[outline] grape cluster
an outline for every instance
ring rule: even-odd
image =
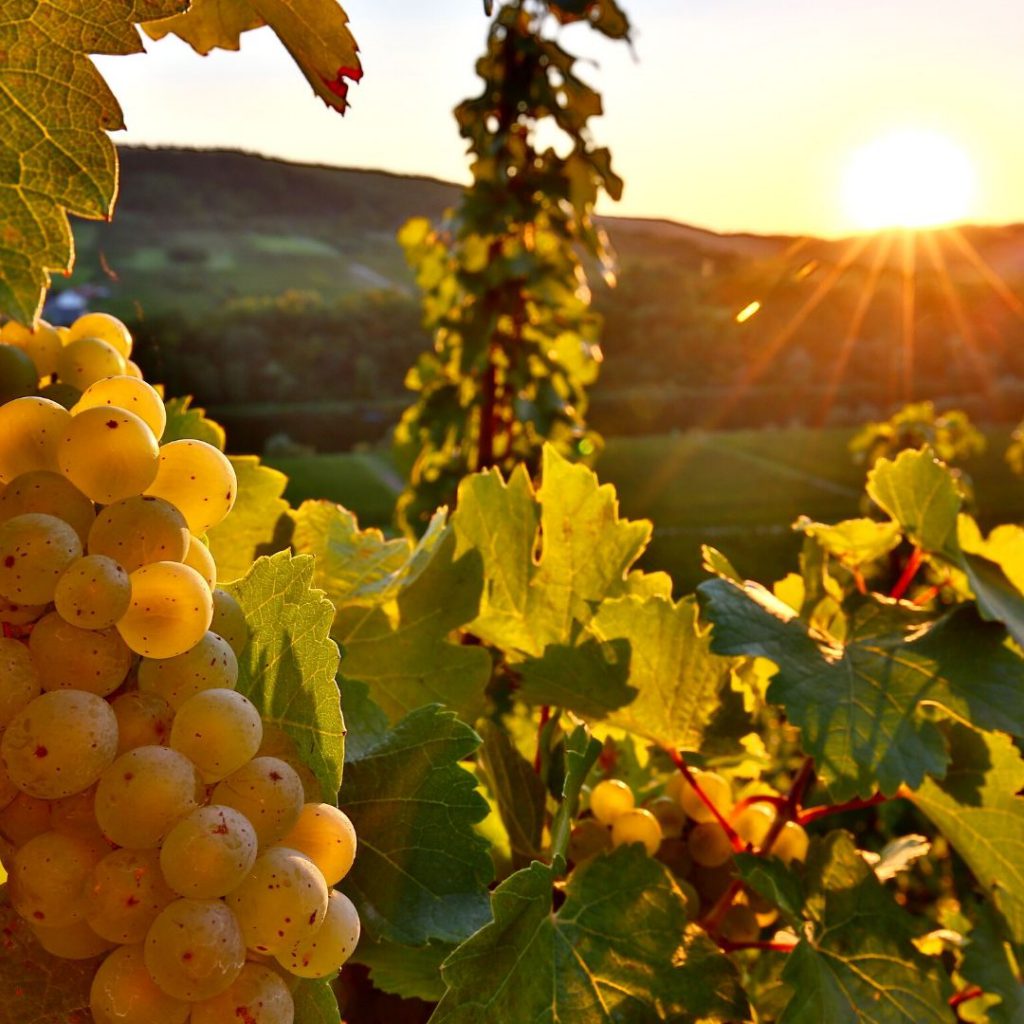
[[[612,847],[639,842],[673,872],[685,895],[692,918],[708,914],[736,881],[733,841],[702,798],[679,772],[670,777],[662,795],[651,798],[644,807],[636,807],[633,791],[621,780],[606,779],[596,784],[590,794],[590,816],[579,819],[570,837],[569,858],[576,864]],[[771,802],[734,802],[732,787],[728,779],[713,771],[693,771],[701,791],[722,814],[743,843],[758,852],[769,852],[787,864],[806,859],[809,838],[800,824],[786,821],[767,851],[762,849],[775,823],[776,810]],[[751,890],[742,889],[715,925],[716,934],[732,943],[756,941],[764,928],[776,923],[777,910]]]
[[[105,954],[92,983],[91,1010],[96,1024],[292,1024],[294,978],[327,978],[352,954],[361,930],[355,907],[333,887],[352,867],[356,834],[344,812],[320,801],[319,785],[284,732],[263,723],[256,707],[236,689],[239,657],[249,640],[244,614],[232,595],[216,587],[216,564],[202,538],[233,506],[237,484],[231,463],[218,449],[195,439],[158,444],[167,420],[163,401],[130,361],[131,337],[123,323],[103,314],[88,314],[64,332],[43,324],[33,333],[11,323],[0,329],[0,803],[0,858],[9,872],[9,901],[48,952],[83,960]]]

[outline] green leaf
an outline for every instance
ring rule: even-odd
[[[815,757],[819,774],[834,800],[869,795],[877,785],[890,796],[903,782],[917,788],[928,773],[941,776],[950,760],[939,725],[922,713],[922,705],[937,705],[958,717],[982,727],[1024,732],[1024,702],[1018,697],[1024,684],[1024,660],[1009,646],[1003,627],[981,621],[971,605],[961,605],[934,622],[928,622],[912,607],[883,599],[866,599],[850,613],[845,644],[815,633],[787,607],[758,585],[739,586],[719,578],[700,585],[699,592],[714,626],[712,651],[769,658],[780,668],[768,688],[768,700],[784,705],[789,720],[801,728],[804,751]],[[977,665],[987,666],[981,677]]]
[[[939,961],[920,954],[911,941],[920,930],[918,922],[898,906],[860,856],[849,833],[834,832],[812,847],[805,879],[809,923],[800,942],[789,955],[782,976],[794,992],[781,1017],[780,1024],[946,1024],[951,1017],[947,1001],[950,985]]]
[[[337,999],[328,979],[315,980],[299,979],[292,992],[295,1006],[294,1024],[340,1024],[340,1014]]]
[[[288,547],[292,527],[289,504],[282,497],[288,478],[279,471],[263,465],[256,456],[231,456],[230,460],[236,472],[238,491],[234,507],[223,521],[208,532],[208,542],[217,564],[219,582],[237,580],[245,574],[256,557],[275,553]]]
[[[518,1024],[610,1024],[646,1024],[656,1021],[745,1019],[746,1006],[733,966],[696,927],[687,928],[686,899],[664,867],[633,845],[596,858],[574,871],[566,887],[564,904],[552,914],[553,869],[538,862],[512,875],[492,894],[493,921],[460,946],[445,962],[442,971],[449,990],[431,1017],[431,1024],[479,1024],[483,1021],[514,1021]]]
[[[238,690],[254,701],[265,721],[278,725],[294,740],[301,755],[319,780],[325,799],[333,803],[341,783],[345,732],[335,677],[339,660],[338,649],[329,634],[334,609],[319,590],[312,589],[313,560],[307,556],[294,557],[286,552],[258,559],[243,579],[227,587],[242,607],[250,632],[250,640],[239,661]]]
[[[166,17],[184,9],[186,0],[93,0],[75,4],[6,2],[0,6],[0,225],[0,310],[27,324],[39,313],[51,271],[69,272],[73,264],[73,247],[67,212],[91,219],[109,218],[117,193],[117,155],[107,133],[124,127],[121,109],[87,54],[131,54],[143,50],[134,23],[147,18]]]
[[[221,425],[206,417],[204,409],[192,406],[192,396],[168,398],[164,403],[167,419],[166,425],[160,440],[162,445],[180,439],[195,439],[204,441],[223,451],[226,443],[226,433]]]
[[[156,40],[170,33],[176,34],[201,54],[206,54],[215,48],[239,50],[241,33],[265,25],[270,26],[297,64],[316,94],[330,107],[342,113],[346,111],[349,82],[358,82],[363,74],[358,56],[358,47],[348,27],[348,16],[335,0],[193,0],[187,13],[145,24],[145,31]]]
[[[1024,645],[1024,596],[1019,588],[1024,584],[1024,531],[1013,525],[996,528],[987,539],[982,539],[975,522],[966,516],[961,516],[959,522],[959,559],[954,563],[965,573],[983,619],[1004,623],[1018,644]]]
[[[546,789],[543,782],[532,766],[515,747],[506,731],[486,718],[477,728],[484,742],[479,753],[479,762],[484,771],[487,783],[509,837],[514,864],[518,867],[540,857],[542,836],[546,809]]]
[[[570,642],[575,624],[589,620],[593,604],[628,592],[627,574],[648,543],[652,528],[650,522],[620,520],[614,487],[598,484],[596,475],[585,466],[570,464],[550,446],[544,446],[541,487],[535,492],[523,467],[519,466],[505,483],[496,470],[467,477],[460,483],[457,510],[452,518],[461,552],[475,548],[483,555],[485,584],[479,616],[469,628],[472,633],[502,649],[539,657],[548,645]]]
[[[1016,963],[999,932],[998,923],[992,913],[983,913],[968,937],[959,972],[971,984],[979,986],[984,992],[999,997],[999,1002],[986,1008],[989,1024],[1022,1024],[1024,1020],[1024,982],[1019,975]]]
[[[356,960],[370,968],[371,980],[376,988],[403,998],[415,998],[430,1002],[438,1002],[445,994],[445,986],[441,974],[441,964],[456,949],[452,944],[432,943],[417,947],[385,942],[376,943],[363,941],[358,948]]]
[[[479,746],[479,736],[447,710],[429,705],[413,712],[347,763],[341,805],[353,822],[360,842],[355,866],[340,886],[357,906],[365,933],[374,941],[386,940],[416,947],[433,940],[459,943],[487,921],[487,888],[493,872],[486,842],[477,836],[472,826],[487,816],[487,803],[476,789],[476,778],[458,764]]]
[[[883,556],[897,547],[901,539],[901,529],[897,522],[881,522],[864,518],[848,520],[832,525],[815,522],[802,515],[794,528],[813,538],[829,553],[848,566],[859,566]]]
[[[900,453],[895,460],[880,459],[868,474],[867,491],[872,500],[890,516],[916,545],[927,553],[942,553],[955,544],[957,518],[962,502],[954,480],[947,468],[927,448],[919,451],[907,450]]]
[[[7,1024],[59,1024],[70,1022],[88,1024],[92,1019],[88,1011],[90,985],[99,960],[71,961],[53,956],[39,946],[27,925],[10,906],[6,886],[0,886],[0,1019]]]
[[[749,853],[739,853],[733,858],[739,875],[748,886],[774,905],[792,923],[802,920],[804,897],[801,884],[796,875],[777,858],[768,858]]]
[[[1015,943],[1024,942],[1024,799],[1016,795],[1024,786],[1024,761],[1009,738],[996,733],[978,733],[959,724],[949,724],[948,739],[952,761],[944,779],[928,781],[909,795],[916,805],[932,820],[967,864],[1004,916]],[[1022,702],[1018,692],[1015,702]]]
[[[390,728],[386,713],[371,699],[368,685],[358,680],[350,679],[342,679],[341,704],[347,731],[345,750],[345,763],[362,758],[383,740]]]
[[[602,745],[585,726],[579,725],[564,739],[564,774],[561,787],[562,800],[551,826],[551,850],[553,865],[560,874],[564,873],[572,821],[577,816],[581,792],[585,779],[601,753]]]

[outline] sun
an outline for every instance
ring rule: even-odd
[[[842,184],[843,205],[850,224],[861,230],[934,227],[961,220],[971,213],[976,191],[975,169],[964,149],[944,135],[929,130],[901,129],[880,137],[855,152],[847,165]]]

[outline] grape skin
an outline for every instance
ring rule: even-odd
[[[200,640],[209,628],[212,617],[212,598],[208,587],[195,570],[178,562],[160,561],[147,564],[131,573],[132,598],[129,609],[116,625],[124,641],[134,652],[149,658],[171,658],[186,652]]]
[[[693,773],[702,791],[723,816],[728,814],[732,807],[731,786],[725,778],[715,772],[697,771]],[[678,790],[680,803],[683,809],[690,818],[699,823],[715,822],[716,818],[700,797],[697,792],[684,778]]]
[[[23,474],[35,471],[59,472],[57,450],[71,419],[70,413],[57,403],[43,397],[24,397],[0,405],[0,482],[9,482]]]
[[[635,808],[635,799],[632,792],[626,784],[616,779],[607,779],[601,781],[595,786],[590,795],[590,809],[596,819],[606,825],[611,825],[617,816]]]
[[[602,852],[611,848],[611,836],[608,827],[602,824],[595,818],[584,818],[574,826],[570,835],[568,849],[568,856],[570,861],[575,864],[581,863]]]
[[[10,898],[15,910],[30,923],[52,927],[64,927],[84,920],[86,911],[86,888],[93,869],[105,853],[105,845],[78,835],[49,831],[32,838],[15,853],[10,875]]]
[[[208,547],[197,538],[190,535],[189,547],[184,560],[184,564],[188,565],[196,570],[203,578],[212,591],[216,586],[216,563]]]
[[[303,978],[324,978],[334,974],[349,958],[355,950],[360,936],[360,921],[355,907],[345,895],[335,890],[330,893],[328,907],[322,924],[312,933],[301,939],[284,954],[278,953],[275,958],[289,972]]]
[[[286,984],[275,971],[261,964],[249,962],[245,964],[239,976],[226,991],[210,1000],[194,1004],[192,1009],[191,1024],[221,1024],[236,1020],[245,1024],[294,1024],[294,1002]]]
[[[733,853],[733,848],[729,837],[717,822],[707,822],[695,826],[688,836],[688,849],[692,859],[696,864],[710,868],[721,866],[729,861]]]
[[[290,765],[275,757],[257,756],[218,783],[211,794],[213,802],[234,808],[247,818],[255,830],[260,847],[266,847],[279,842],[294,826],[302,812],[304,795],[301,781]]]
[[[641,842],[650,857],[656,854],[662,840],[661,828],[656,818],[646,809],[634,809],[618,816],[612,823],[612,842],[614,847]]]
[[[79,339],[88,337],[100,339],[115,349],[124,359],[128,359],[132,352],[133,343],[131,333],[122,321],[110,314],[102,312],[90,312],[78,317],[70,327],[66,336],[65,345]]]
[[[188,699],[205,690],[214,689],[234,689],[238,676],[238,666],[236,656],[227,641],[209,629],[196,644],[180,655],[164,659],[142,658],[137,671],[140,690],[161,696],[175,711]]]
[[[175,825],[164,840],[160,855],[161,870],[168,884],[180,895],[196,899],[218,899],[239,885],[255,863],[257,852],[257,836],[252,826],[242,813],[227,806],[212,804],[198,809]]]
[[[20,348],[33,362],[38,378],[45,378],[56,372],[57,360],[63,346],[59,333],[48,323],[40,318],[35,329],[31,330],[15,321],[10,321],[0,329],[0,342]]]
[[[40,513],[26,513],[12,518],[0,525],[0,594],[7,600],[23,604],[46,604],[52,601],[60,577],[67,567],[82,555],[81,543],[73,528],[57,517]]]
[[[131,586],[127,572],[114,560],[104,555],[87,555],[72,563],[60,578],[55,589],[54,600],[57,613],[66,621],[81,628],[96,630],[113,626],[123,615],[130,604]]]
[[[11,481],[0,496],[0,523],[18,515],[34,512],[55,516],[63,520],[74,529],[84,549],[90,529],[96,517],[94,503],[60,473],[43,470],[37,470],[22,474]]]
[[[185,1024],[189,1016],[190,1008],[188,1003],[171,997],[159,989],[150,976],[145,964],[144,947],[140,944],[122,946],[110,953],[100,966],[93,980],[90,992],[90,1010],[95,1024]]]
[[[236,495],[237,481],[233,467],[225,455],[212,445],[198,440],[184,439],[170,442],[161,447],[159,457],[159,468],[155,478],[145,489],[145,493],[165,498],[182,511],[192,534],[202,535],[221,522],[233,507]]]
[[[0,730],[4,729],[15,715],[41,693],[41,684],[27,646],[18,640],[7,638],[0,638]]]
[[[131,653],[115,629],[82,629],[69,623],[55,611],[42,618],[36,625],[29,639],[29,649],[43,689],[47,691],[76,689],[103,697],[112,693],[122,684],[131,667]]]
[[[795,861],[802,862],[806,859],[809,843],[808,835],[801,825],[791,821],[786,823],[772,847],[771,853],[778,857],[787,865]]]
[[[97,935],[120,944],[142,942],[155,919],[162,909],[178,898],[178,894],[168,885],[161,872],[159,851],[119,849],[104,856],[93,868],[87,889],[86,920]]]
[[[756,849],[760,848],[768,834],[775,820],[775,810],[763,803],[758,803],[746,807],[731,823],[734,829],[741,838]]]
[[[167,744],[174,715],[172,707],[160,695],[139,690],[130,690],[115,697],[110,703],[118,723],[118,756],[137,747]]]
[[[181,562],[186,555],[189,541],[188,529],[183,516],[172,504],[156,498],[134,495],[108,505],[97,517],[88,535],[88,550],[90,554],[106,555],[119,563],[129,574],[147,564],[162,561]]]
[[[134,412],[150,428],[155,440],[159,440],[166,426],[166,410],[163,402],[154,388],[142,380],[125,374],[103,378],[86,388],[78,402],[71,411],[73,416],[86,408],[105,407],[114,407]]]
[[[33,934],[43,949],[53,955],[66,959],[90,959],[112,948],[115,944],[97,935],[86,922],[82,921],[71,925],[60,927],[50,927],[30,925]]]
[[[49,801],[34,797],[19,791],[17,795],[0,813],[0,837],[15,846],[20,847],[36,836],[46,832],[50,827],[51,806]]]
[[[335,886],[351,869],[357,850],[357,841],[355,829],[347,815],[339,809],[326,803],[307,803],[303,806],[297,822],[281,841],[282,846],[298,850],[310,858],[321,872],[328,886]]]
[[[124,356],[111,345],[99,338],[84,336],[69,341],[58,355],[56,371],[60,381],[83,391],[102,378],[124,374],[125,366]]]
[[[212,592],[214,610],[211,629],[229,643],[237,657],[241,656],[248,642],[249,632],[243,611],[238,603],[230,593],[218,588]]]
[[[247,698],[232,689],[212,689],[202,691],[186,700],[178,709],[171,729],[170,746],[191,759],[207,784],[216,783],[241,767],[255,756],[262,738],[262,722],[258,711]]]

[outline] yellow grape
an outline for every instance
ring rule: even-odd
[[[724,816],[728,816],[732,806],[731,786],[727,780],[719,774],[708,771],[694,771],[697,783],[702,791],[720,812]],[[713,822],[717,819],[701,799],[697,792],[684,778],[679,787],[679,801],[683,809],[690,818],[699,823]]]
[[[38,388],[38,379],[35,366],[30,356],[17,346],[0,343],[0,405],[31,395]]]
[[[207,442],[191,439],[185,439],[170,442],[162,446],[159,453],[159,468],[155,479],[146,487],[146,493],[161,497],[175,505],[183,513],[192,534],[202,535],[222,521],[234,505],[237,488],[237,481],[233,467],[225,455]]]
[[[45,799],[54,799],[74,794],[91,786],[112,763],[118,742],[116,718],[108,703],[96,695],[76,690],[57,690],[39,695],[15,715],[0,739],[0,752],[12,781],[26,794]]]
[[[10,874],[10,892],[12,907],[26,920],[33,924],[51,927],[63,927],[85,919],[87,885],[94,867],[107,851],[103,844],[78,835],[48,831],[31,839],[15,853]]]
[[[86,921],[97,934],[119,944],[142,942],[158,913],[179,897],[165,880],[160,867],[158,850],[119,849],[105,855],[93,868],[87,888]]]
[[[118,756],[136,747],[167,744],[174,715],[173,709],[160,695],[139,690],[130,690],[114,698],[110,703],[118,724]]]
[[[72,417],[65,431],[57,453],[61,472],[90,499],[105,505],[142,492],[151,484],[156,475],[159,457],[158,445],[149,428],[135,413],[116,408],[98,407],[83,410]]]
[[[33,934],[43,949],[55,956],[65,959],[91,959],[112,948],[116,944],[97,935],[86,922],[82,921],[70,925],[59,927],[30,926]]]
[[[292,828],[298,820],[303,808],[304,793],[301,781],[290,765],[275,757],[257,756],[218,783],[212,792],[212,802],[234,808],[248,819],[255,831],[260,847],[266,847],[279,842]]]
[[[29,640],[29,647],[43,689],[48,691],[76,689],[105,697],[122,685],[131,667],[132,657],[128,648],[115,629],[81,629],[69,623],[55,611],[42,618],[35,626]]]
[[[19,640],[8,638],[0,638],[0,732],[6,727],[14,716],[41,693],[41,682],[32,661],[28,647]]]
[[[38,470],[22,474],[11,481],[0,496],[0,523],[24,513],[42,513],[62,519],[74,529],[84,547],[96,516],[94,503],[61,474],[43,470]]]
[[[590,809],[596,819],[606,825],[611,825],[615,818],[624,813],[633,809],[635,805],[635,800],[632,792],[626,784],[616,778],[599,781],[590,794]]]
[[[233,1024],[236,1020],[241,1024],[293,1024],[295,1011],[293,999],[287,985],[278,973],[262,964],[247,962],[236,979],[228,989],[212,999],[193,1004],[190,1024]]]
[[[219,588],[212,591],[214,612],[210,628],[228,642],[237,656],[241,656],[248,642],[249,632],[244,613],[235,598],[227,592]]]
[[[133,412],[148,425],[156,440],[160,439],[166,425],[166,410],[162,400],[154,388],[144,381],[129,375],[124,374],[100,379],[86,388],[78,402],[71,411],[75,415],[87,408],[102,407],[115,407]]]
[[[174,825],[204,802],[205,790],[196,768],[186,757],[168,747],[154,745],[136,748],[119,756],[102,774],[96,793],[95,806],[97,820],[104,834],[116,845],[132,849],[146,849],[158,846]]]
[[[137,363],[130,359],[126,359],[126,364],[125,375],[141,380],[145,378],[140,368]]]
[[[2,759],[0,759],[0,813],[11,804],[18,795],[19,791],[10,778]],[[0,827],[0,840],[3,840],[2,831],[2,827]],[[3,843],[0,841],[0,854],[2,854]]]
[[[785,864],[790,865],[793,861],[802,862],[806,859],[809,843],[808,835],[801,825],[791,821],[786,823],[772,847],[771,853],[780,858]]]
[[[612,824],[612,842],[614,847],[636,843],[642,843],[650,857],[656,854],[662,840],[662,831],[657,819],[646,809],[634,809],[616,817]]]
[[[143,944],[120,946],[109,954],[97,970],[91,986],[89,1007],[94,1024],[185,1024],[189,1017],[190,1007],[187,1002],[172,998],[158,988],[148,972],[145,962]]]
[[[661,827],[662,835],[667,838],[676,838],[680,836],[686,823],[686,816],[677,800],[670,796],[666,795],[654,798],[645,805],[646,809],[657,819]]]
[[[190,566],[202,576],[212,591],[216,586],[216,577],[217,573],[216,564],[212,554],[204,543],[194,536],[190,536],[189,546],[183,563]]]
[[[723,865],[729,861],[733,853],[733,848],[729,837],[717,822],[709,822],[696,825],[688,836],[688,848],[691,858],[695,863],[704,867],[714,868]]]
[[[66,345],[81,338],[97,338],[112,346],[126,359],[132,354],[132,336],[123,322],[110,314],[99,312],[91,312],[78,317],[70,327],[64,343]]]
[[[54,596],[56,611],[65,621],[85,629],[103,629],[114,625],[123,615],[130,603],[131,586],[127,572],[118,562],[104,555],[87,555],[72,563],[65,571],[58,582]]]
[[[135,495],[110,504],[98,514],[88,536],[88,550],[90,554],[99,554],[115,559],[129,574],[149,563],[163,561],[182,562],[188,549],[189,535],[184,518],[174,506],[158,498]]]
[[[160,561],[147,564],[131,573],[132,598],[129,609],[117,624],[118,631],[132,650],[148,658],[171,658],[184,653],[200,641],[209,628],[213,610],[211,593],[202,578],[194,569],[177,562]]]
[[[58,472],[58,448],[71,420],[70,413],[60,405],[46,398],[30,396],[16,399],[0,406],[0,482],[8,482],[25,473],[40,470]]]
[[[332,805],[324,803],[305,803],[302,808],[297,822],[281,841],[282,846],[298,850],[310,858],[321,872],[328,886],[335,886],[351,869],[357,850],[357,836],[351,821],[345,813]]]
[[[165,881],[181,896],[196,899],[217,899],[224,896],[240,884],[252,868],[257,856],[257,836],[252,826],[243,814],[225,805],[210,804],[199,808],[177,823],[168,834],[161,847],[160,862]]]
[[[191,696],[177,708],[171,731],[170,746],[192,760],[207,784],[216,783],[241,767],[255,756],[262,738],[262,722],[258,709],[243,695],[230,689],[208,689]]]
[[[30,796],[20,791],[17,796],[0,811],[0,837],[17,847],[22,846],[36,836],[48,831],[50,827],[51,805],[50,801]]]
[[[296,976],[306,978],[325,978],[335,973],[351,956],[357,946],[360,935],[360,922],[356,908],[348,897],[337,891],[331,891],[327,910],[323,921],[317,929],[305,935],[284,953],[278,952],[275,957],[285,969]]]
[[[36,622],[48,608],[49,604],[23,604],[12,602],[0,596],[0,623],[5,623],[13,625],[24,625]]]
[[[68,343],[58,355],[56,372],[61,382],[83,391],[100,379],[117,375],[125,375],[125,359],[113,346],[98,338],[90,337],[81,337]]]
[[[87,838],[99,840],[103,838],[95,819],[95,785],[70,796],[51,801],[50,827],[53,831],[76,834]]]
[[[601,823],[594,817],[580,819],[571,830],[568,847],[568,859],[574,864],[579,864],[611,848],[611,836],[609,828]]]
[[[232,649],[223,638],[208,630],[196,644],[180,655],[164,659],[142,658],[138,668],[138,681],[141,691],[161,695],[176,711],[186,700],[202,691],[212,689],[234,689],[238,676],[237,660]]]
[[[64,345],[57,330],[45,321],[39,320],[36,328],[31,330],[12,320],[0,329],[0,342],[18,347],[33,361],[38,378],[45,378],[56,372],[58,357]]]
[[[662,862],[678,878],[684,878],[689,875],[693,865],[689,852],[687,840],[680,837],[678,838],[666,838],[662,843],[656,855],[658,860]]]
[[[28,604],[43,604],[52,600],[60,577],[70,564],[82,555],[81,542],[73,529],[60,518],[40,513],[25,513],[0,524],[0,595],[10,601]]]
[[[740,903],[735,903],[726,911],[719,925],[719,934],[728,941],[739,943],[743,943],[756,941],[760,934],[760,928],[755,913],[750,907]]]
[[[746,807],[737,815],[731,823],[735,831],[746,843],[751,844],[755,849],[759,849],[763,843],[775,820],[775,811],[768,805],[764,803],[756,803]]]

